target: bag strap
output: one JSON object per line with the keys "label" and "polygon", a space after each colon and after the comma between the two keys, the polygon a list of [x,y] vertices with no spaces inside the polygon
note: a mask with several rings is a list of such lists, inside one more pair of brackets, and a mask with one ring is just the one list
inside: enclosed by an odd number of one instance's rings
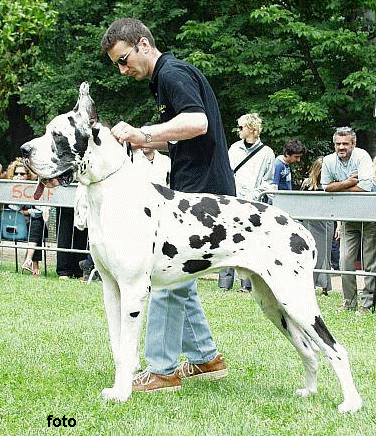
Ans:
{"label": "bag strap", "polygon": [[245,159],[238,164],[234,170],[233,169],[234,175],[246,162],[247,164],[248,160],[252,158],[264,145],[265,144],[261,143],[253,150],[249,153]]}

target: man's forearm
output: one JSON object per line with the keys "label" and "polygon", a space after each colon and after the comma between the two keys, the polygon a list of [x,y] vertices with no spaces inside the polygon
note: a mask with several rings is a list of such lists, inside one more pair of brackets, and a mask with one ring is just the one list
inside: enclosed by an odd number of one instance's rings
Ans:
{"label": "man's forearm", "polygon": [[327,185],[326,190],[328,192],[363,192],[365,191],[356,184],[351,183],[348,179],[343,181],[337,182],[332,182]]}

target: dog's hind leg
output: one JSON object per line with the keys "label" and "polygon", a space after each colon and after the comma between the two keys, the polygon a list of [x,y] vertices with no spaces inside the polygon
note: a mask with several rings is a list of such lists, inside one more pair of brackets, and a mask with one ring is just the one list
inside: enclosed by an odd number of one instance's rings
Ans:
{"label": "dog's hind leg", "polygon": [[[316,303],[307,294],[304,308],[300,306],[300,312],[296,306],[293,311],[291,307],[285,310],[282,304],[276,300],[270,288],[260,276],[252,276],[255,297],[258,301],[265,314],[287,337],[295,347],[302,358],[306,373],[305,378],[305,387],[297,391],[299,395],[306,396],[316,391],[318,359],[317,352],[322,351],[332,366],[340,382],[344,397],[344,402],[337,407],[340,412],[354,412],[362,406],[362,400],[354,385],[347,353],[343,346],[337,343],[326,327],[322,319]],[[299,288],[304,287],[303,282]],[[294,311],[298,313],[293,316]]]}
{"label": "dog's hind leg", "polygon": [[362,404],[362,400],[354,384],[347,352],[345,348],[335,340],[326,327],[320,315],[315,317],[315,323],[311,326],[307,326],[307,332],[318,345],[332,366],[340,382],[345,400],[338,406],[338,412],[354,412],[361,408]]}
{"label": "dog's hind leg", "polygon": [[254,292],[254,296],[266,317],[273,322],[276,326],[289,340],[298,352],[302,360],[305,370],[305,383],[304,388],[297,390],[297,394],[301,396],[307,396],[316,392],[317,390],[318,348],[305,332],[295,324],[290,317],[277,301],[270,289],[270,288],[260,276],[255,275],[251,278]]}

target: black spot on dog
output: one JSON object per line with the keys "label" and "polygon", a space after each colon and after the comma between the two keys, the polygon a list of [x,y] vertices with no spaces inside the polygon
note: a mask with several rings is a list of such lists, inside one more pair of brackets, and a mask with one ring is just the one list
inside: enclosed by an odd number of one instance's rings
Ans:
{"label": "black spot on dog", "polygon": [[216,200],[216,199],[208,197],[202,197],[200,202],[192,206],[191,211],[192,215],[196,217],[198,221],[202,223],[205,227],[212,228],[215,222],[214,218],[218,217],[220,213],[220,209]]}
{"label": "black spot on dog", "polygon": [[182,212],[184,213],[189,209],[190,205],[188,201],[189,200],[184,199],[180,201],[178,207],[181,211]]}
{"label": "black spot on dog", "polygon": [[226,230],[224,226],[222,225],[216,225],[218,226],[214,226],[213,231],[210,236],[211,248],[211,249],[218,248],[221,242],[226,239]]}
{"label": "black spot on dog", "polygon": [[56,151],[59,161],[71,161],[74,156],[72,152],[71,148],[69,144],[68,138],[58,132],[52,132],[53,140],[53,147],[54,145],[53,151]]}
{"label": "black spot on dog", "polygon": [[210,249],[218,248],[221,241],[226,240],[226,230],[223,225],[213,226],[213,230],[210,235],[206,235],[201,238],[199,235],[192,235],[189,239],[189,241],[191,248],[200,249],[205,243],[210,243]]}
{"label": "black spot on dog", "polygon": [[235,217],[232,219],[236,222],[240,222],[240,218],[239,217]]}
{"label": "black spot on dog", "polygon": [[305,240],[297,234],[295,233],[293,233],[290,238],[290,243],[291,251],[295,253],[300,254],[304,251],[302,250],[308,250],[309,248]]}
{"label": "black spot on dog", "polygon": [[102,145],[101,144],[101,138],[100,140],[99,135],[100,129],[96,128],[93,127],[92,130],[93,137],[94,143],[98,146]]}
{"label": "black spot on dog", "polygon": [[246,204],[251,202],[248,201],[243,199],[237,198],[236,200],[241,204]]}
{"label": "black spot on dog", "polygon": [[69,122],[72,127],[75,127],[76,125],[74,118],[71,116],[69,116],[68,119]]}
{"label": "black spot on dog", "polygon": [[238,243],[246,239],[242,236],[244,235],[239,234],[235,234],[234,236],[233,234],[233,239],[234,243]]}
{"label": "black spot on dog", "polygon": [[276,258],[275,263],[276,265],[281,266],[282,266],[282,263],[278,260]]}
{"label": "black spot on dog", "polygon": [[145,207],[144,210],[145,214],[149,217],[151,217],[151,210],[147,207]]}
{"label": "black spot on dog", "polygon": [[251,202],[252,205],[260,212],[265,212],[269,206],[267,204],[258,202]]}
{"label": "black spot on dog", "polygon": [[281,322],[282,326],[286,331],[287,329],[287,323],[285,318],[282,314],[281,318]]}
{"label": "black spot on dog", "polygon": [[249,217],[249,221],[256,227],[261,226],[261,222],[260,215],[256,214],[254,214]]}
{"label": "black spot on dog", "polygon": [[152,254],[154,254],[155,250],[156,243],[154,242],[153,241],[152,250]]}
{"label": "black spot on dog", "polygon": [[173,200],[175,196],[175,192],[172,190],[166,187],[162,186],[161,185],[152,183],[152,184],[158,192],[159,193],[167,200]]}
{"label": "black spot on dog", "polygon": [[87,150],[89,137],[86,135],[82,134],[82,133],[79,129],[75,128],[75,138],[76,142],[73,147],[78,153],[81,158],[83,157],[86,151]]}
{"label": "black spot on dog", "polygon": [[315,322],[312,326],[321,339],[334,350],[335,350],[334,345],[336,342],[335,340],[328,330],[321,317],[322,316],[316,316],[315,318]]}
{"label": "black spot on dog", "polygon": [[130,316],[133,318],[137,318],[139,316],[140,312],[141,311],[138,311],[130,313]]}
{"label": "black spot on dog", "polygon": [[202,238],[198,235],[193,235],[189,237],[189,243],[191,248],[198,249],[202,248],[203,245],[207,242],[209,242],[209,237],[205,236],[205,237],[201,239]]}
{"label": "black spot on dog", "polygon": [[245,231],[250,232],[252,232],[253,231],[251,227],[247,226],[246,228],[245,226]]}
{"label": "black spot on dog", "polygon": [[162,249],[162,253],[170,258],[172,258],[176,255],[178,254],[177,248],[174,245],[170,244],[166,241],[163,246]]}
{"label": "black spot on dog", "polygon": [[298,271],[294,270],[295,275],[298,275],[299,274]]}
{"label": "black spot on dog", "polygon": [[205,270],[211,266],[211,262],[208,260],[187,260],[183,265],[183,272],[187,272],[191,274],[201,271]]}
{"label": "black spot on dog", "polygon": [[203,255],[203,259],[208,259],[213,257],[213,254],[209,253]]}
{"label": "black spot on dog", "polygon": [[285,216],[281,215],[282,216],[275,217],[276,222],[281,225],[285,225],[288,224],[288,220]]}
{"label": "black spot on dog", "polygon": [[228,197],[221,195],[218,196],[219,199],[219,203],[224,205],[228,205],[230,203],[230,199]]}

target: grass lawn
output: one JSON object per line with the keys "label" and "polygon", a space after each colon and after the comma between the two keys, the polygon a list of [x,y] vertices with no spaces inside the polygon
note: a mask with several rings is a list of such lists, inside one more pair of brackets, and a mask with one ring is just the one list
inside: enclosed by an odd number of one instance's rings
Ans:
{"label": "grass lawn", "polygon": [[[100,283],[88,285],[77,280],[59,281],[55,275],[37,278],[14,272],[14,267],[1,263],[0,269],[1,314],[0,339],[0,435],[55,435],[162,436],[303,435],[375,436],[376,432],[376,314],[359,316],[353,313],[336,311],[342,296],[334,291],[327,297],[318,296],[325,322],[337,339],[345,345],[349,353],[356,384],[364,401],[364,409],[354,414],[339,415],[335,409],[342,399],[339,383],[325,359],[321,357],[319,388],[316,396],[304,399],[294,396],[295,389],[302,386],[303,367],[297,354],[290,344],[262,314],[260,309],[249,295],[233,291],[225,292],[218,290],[215,281],[203,280],[199,283],[200,295],[218,347],[224,354],[229,366],[229,377],[220,381],[186,381],[180,392],[147,394],[139,393],[123,404],[103,401],[100,397],[101,390],[112,385],[114,373],[108,338]],[[47,415],[61,419],[61,427],[47,426]]]}

